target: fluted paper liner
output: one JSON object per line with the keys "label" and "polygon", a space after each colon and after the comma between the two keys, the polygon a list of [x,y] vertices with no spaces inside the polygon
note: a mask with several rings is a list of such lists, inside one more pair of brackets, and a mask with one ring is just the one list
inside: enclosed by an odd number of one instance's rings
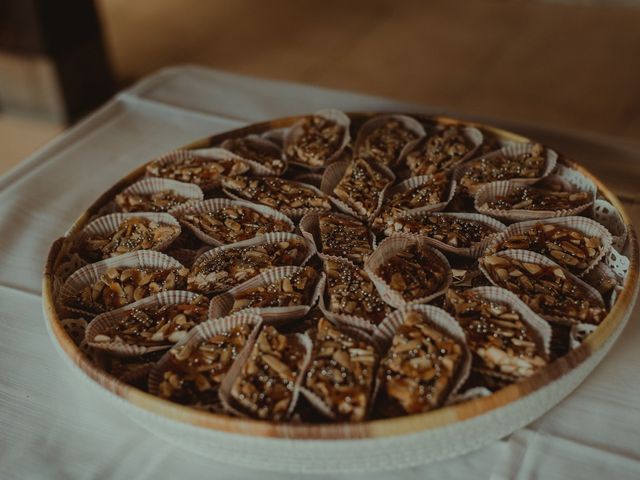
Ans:
{"label": "fluted paper liner", "polygon": [[560,190],[579,191],[589,192],[595,201],[597,194],[597,188],[592,181],[579,171],[558,162],[558,164],[554,171],[546,178],[543,183],[553,185],[553,184],[558,185]]}
{"label": "fluted paper liner", "polygon": [[[172,163],[179,164],[188,159],[192,159],[198,157],[202,157],[210,159],[213,161],[221,162],[232,161],[238,163],[240,171],[235,173],[239,174],[248,171],[250,167],[244,160],[228,151],[221,148],[204,148],[206,149],[184,150],[178,150],[165,154],[149,163],[147,169],[152,165],[158,165],[162,167]],[[220,181],[225,173],[220,173],[218,177],[207,182],[199,184],[200,188],[204,191],[210,191],[220,186]],[[151,177],[155,177],[155,175],[146,174]]]}
{"label": "fluted paper liner", "polygon": [[[216,296],[211,301],[209,307],[209,319],[213,320],[228,315],[232,308],[236,297],[245,291],[270,284],[301,271],[306,267],[286,266],[272,268],[232,288],[226,292]],[[303,317],[315,306],[324,287],[324,280],[325,276],[323,272],[318,272],[317,279],[307,304],[282,307],[249,307],[240,311],[249,311],[260,315],[266,324],[278,325],[290,322]]]}
{"label": "fluted paper liner", "polygon": [[419,236],[428,239],[431,244],[439,250],[461,256],[473,258],[477,258],[482,255],[486,247],[499,233],[504,231],[507,227],[497,220],[488,216],[476,213],[456,212],[409,212],[398,216],[397,219],[400,220],[414,217],[437,216],[457,218],[481,223],[493,229],[494,233],[490,234],[483,238],[478,242],[473,243],[468,247],[454,247],[442,241],[421,233],[401,232],[394,233],[393,235],[401,233],[404,235]]}
{"label": "fluted paper liner", "polygon": [[[385,212],[386,203],[393,195],[406,192],[411,190],[431,181],[435,175],[429,174],[409,178],[389,188],[384,192],[381,212]],[[414,213],[433,212],[444,210],[455,195],[457,190],[457,182],[450,177],[449,178],[448,192],[443,200],[437,203],[430,204],[415,208],[402,211],[398,215],[405,215]]]}
{"label": "fluted paper liner", "polygon": [[[605,303],[599,292],[593,287],[553,261],[545,256],[531,251],[514,249],[501,251],[494,254],[495,256],[509,258],[524,262],[561,269],[568,280],[582,287],[586,294],[588,299],[599,304],[600,306],[605,307]],[[537,315],[550,322],[568,323],[573,324],[577,320],[570,317],[559,316],[543,315],[538,313]],[[478,264],[480,269],[486,278],[496,287],[503,288],[499,283],[494,280],[489,271],[480,258]]]}
{"label": "fluted paper liner", "polygon": [[178,269],[183,268],[182,264],[173,258],[160,252],[149,250],[138,250],[90,264],[86,265],[75,272],[66,280],[60,292],[58,299],[59,306],[73,312],[93,315],[93,313],[88,311],[69,306],[68,302],[72,301],[86,286],[91,286],[100,280],[101,275],[111,268],[120,268],[122,267],[154,270],[173,269]]}
{"label": "fluted paper liner", "polygon": [[[149,195],[169,190],[176,194],[186,198],[185,203],[196,201],[201,201],[205,198],[202,189],[196,184],[182,182],[170,179],[159,177],[146,177],[124,189],[120,194],[128,194]],[[116,204],[116,211],[122,211]]]}
{"label": "fluted paper liner", "polygon": [[[513,144],[503,147],[498,150],[473,158],[460,164],[456,167],[453,175],[455,180],[459,183],[462,178],[474,162],[483,159],[492,159],[498,157],[516,158],[521,155],[531,153],[534,147],[534,143],[522,143],[518,144]],[[508,179],[508,181],[518,185],[532,185],[551,174],[556,167],[558,159],[558,155],[555,151],[545,147],[544,152],[545,165],[540,176],[533,178],[517,178]],[[460,186],[460,191],[467,191],[472,195],[478,192],[484,184],[479,184],[471,187]]]}
{"label": "fluted paper liner", "polygon": [[[360,128],[357,135],[354,146],[354,157],[362,156],[361,151],[364,147],[364,143],[368,137],[375,129],[385,125],[388,122],[394,120],[399,122],[406,129],[418,135],[418,140],[426,135],[425,129],[420,122],[410,116],[398,114],[392,114],[390,115],[376,115],[365,122]],[[392,159],[388,164],[389,168],[396,165],[403,151],[406,147],[406,144],[396,158]],[[407,141],[407,144],[412,143]]]}
{"label": "fluted paper liner", "polygon": [[318,116],[334,122],[343,127],[344,131],[342,142],[338,149],[330,157],[326,159],[324,165],[319,167],[314,167],[299,161],[294,158],[290,158],[287,154],[288,146],[296,141],[302,132],[302,127],[303,121],[300,121],[290,127],[283,140],[283,156],[290,164],[300,166],[310,170],[320,170],[338,159],[351,140],[350,133],[350,126],[351,122],[350,118],[341,111],[334,109],[323,109],[316,112],[309,116]]}
{"label": "fluted paper liner", "polygon": [[[461,364],[455,380],[447,396],[448,399],[455,395],[464,384],[468,377],[471,369],[472,356],[467,345],[465,333],[460,325],[451,315],[441,308],[431,305],[413,304],[405,307],[390,314],[378,327],[374,334],[374,340],[379,346],[380,351],[384,352],[388,351],[398,328],[405,323],[407,313],[414,311],[420,312],[427,323],[454,339],[462,348],[463,355]],[[383,372],[379,372],[378,378],[379,388],[382,387],[383,379],[379,378]],[[448,401],[445,399],[444,404]]]}
{"label": "fluted paper liner", "polygon": [[[358,329],[368,334],[372,334],[378,326],[362,316],[331,312],[325,302],[326,290],[328,287],[328,281],[325,277],[322,291],[317,305],[325,317],[335,325]],[[344,262],[349,263],[354,269],[364,270],[362,267],[345,258],[336,256],[322,255],[320,257],[323,262],[323,268],[326,261]],[[365,271],[368,277],[369,274]]]}
{"label": "fluted paper liner", "polygon": [[157,306],[161,306],[175,304],[187,303],[200,295],[192,292],[177,290],[162,292],[148,297],[115,310],[103,313],[95,317],[88,325],[85,336],[85,341],[92,347],[116,353],[122,356],[135,356],[171,348],[172,343],[167,340],[167,343],[154,346],[132,345],[120,342],[112,342],[106,343],[93,341],[96,335],[100,334],[123,318],[128,316],[129,312],[135,309],[140,309]]}
{"label": "fluted paper liner", "polygon": [[491,286],[484,286],[471,289],[472,292],[492,302],[502,303],[507,305],[513,310],[520,314],[522,321],[526,323],[535,333],[538,337],[538,347],[542,349],[547,359],[550,357],[550,346],[552,331],[549,323],[536,313],[514,293],[501,287]]}
{"label": "fluted paper liner", "polygon": [[[319,197],[325,199],[329,205],[328,208],[318,207],[302,207],[296,208],[284,206],[278,208],[278,211],[292,219],[298,219],[308,213],[315,212],[323,212],[330,211],[331,207],[331,203],[328,196],[313,185],[305,183],[301,181],[291,180],[287,180],[287,181],[310,190]],[[231,198],[238,200],[250,202],[254,203],[256,205],[265,205],[255,200],[247,199],[236,193],[231,189],[227,188],[225,184],[225,180],[223,178],[223,192]]]}
{"label": "fluted paper liner", "polygon": [[[412,304],[419,304],[426,303],[445,293],[452,281],[452,270],[447,259],[441,252],[434,248],[427,237],[408,234],[398,234],[388,237],[380,243],[378,247],[365,263],[364,268],[367,273],[374,284],[383,300],[390,305],[397,308],[402,308]],[[403,298],[401,293],[394,290],[376,273],[377,269],[393,256],[415,244],[425,248],[433,255],[434,259],[442,264],[447,272],[443,282],[439,289],[427,296],[408,301]]]}
{"label": "fluted paper liner", "polygon": [[[312,256],[316,254],[316,247],[313,241],[306,237],[292,233],[278,232],[274,232],[239,242],[224,245],[207,250],[196,258],[189,274],[190,278],[195,269],[212,258],[225,251],[274,243],[289,241],[293,239],[297,239],[303,241],[307,251],[300,264],[294,266],[304,266]],[[214,289],[207,292],[208,294],[215,293],[220,293],[229,289]]]}
{"label": "fluted paper liner", "polygon": [[186,337],[168,350],[156,364],[149,374],[148,387],[151,394],[159,396],[159,386],[163,380],[164,373],[175,366],[171,352],[177,348],[186,345],[192,346],[194,351],[203,343],[213,336],[227,332],[236,327],[243,325],[247,325],[254,326],[243,349],[248,345],[253,344],[262,325],[262,318],[258,315],[248,312],[238,312],[238,313],[222,318],[207,321],[198,325],[191,330]]}
{"label": "fluted paper liner", "polygon": [[253,134],[243,138],[255,148],[263,151],[267,151],[273,153],[274,157],[280,159],[283,164],[283,168],[278,170],[246,157],[243,157],[226,149],[230,144],[231,140],[225,140],[220,144],[220,148],[224,149],[233,155],[234,157],[243,161],[249,165],[251,173],[255,175],[268,176],[281,176],[287,169],[288,163],[284,156],[280,146],[266,137]]}
{"label": "fluted paper liner", "polygon": [[[369,413],[373,408],[376,380],[376,373],[379,361],[381,357],[381,352],[377,349],[379,348],[372,336],[360,330],[343,325],[334,325],[335,328],[344,333],[357,340],[368,344],[373,347],[376,356],[373,368],[370,388],[369,389],[367,403],[367,412],[362,420],[368,419]],[[336,420],[337,416],[335,414],[322,398],[306,387],[306,383],[303,379],[300,389],[300,392],[303,396],[316,411],[325,417],[331,420]],[[310,367],[314,359],[313,348],[309,364]],[[310,337],[315,347],[315,337]]]}
{"label": "fluted paper liner", "polygon": [[[322,244],[319,223],[319,218],[323,213],[312,212],[305,215],[299,222],[299,228],[303,236],[309,241],[313,243],[319,256],[325,255],[321,251]],[[375,236],[371,230],[368,229],[369,243],[374,251],[376,245]],[[348,215],[332,212],[331,213],[332,215],[351,220],[357,220]],[[367,224],[363,224],[366,228]]]}
{"label": "fluted paper liner", "polygon": [[588,267],[577,276],[582,277],[596,266],[600,261],[610,250],[612,242],[612,237],[608,230],[597,222],[586,217],[578,216],[550,218],[541,220],[534,220],[521,222],[510,225],[506,230],[493,237],[490,242],[486,247],[485,254],[493,254],[499,243],[501,243],[515,235],[522,234],[533,227],[539,224],[550,224],[562,226],[576,230],[584,235],[588,237],[596,237],[600,239],[602,244],[600,253],[589,263]]}
{"label": "fluted paper liner", "polygon": [[327,195],[335,206],[342,212],[355,217],[365,222],[371,221],[379,212],[382,206],[385,191],[392,185],[395,180],[395,175],[389,168],[375,162],[369,164],[380,173],[381,173],[388,179],[388,183],[380,192],[376,209],[367,216],[362,215],[358,213],[350,206],[335,196],[334,189],[341,180],[352,160],[342,160],[331,164],[325,170],[322,179],[320,190]]}
{"label": "fluted paper liner", "polygon": [[173,215],[192,231],[197,238],[210,245],[217,246],[223,246],[225,243],[205,233],[196,225],[184,219],[184,215],[195,214],[204,214],[208,212],[214,212],[221,209],[235,206],[244,207],[255,211],[267,217],[272,217],[289,225],[292,232],[296,227],[288,216],[266,206],[257,204],[243,200],[233,200],[221,198],[212,198],[201,202],[179,206],[169,211]]}
{"label": "fluted paper liner", "polygon": [[[241,373],[243,366],[249,358],[257,337],[257,334],[252,343],[247,343],[241,354],[237,357],[221,384],[219,391],[219,397],[226,411],[234,415],[241,417],[248,417],[248,415],[234,405],[235,402],[231,396],[231,390],[236,379]],[[300,388],[310,361],[312,350],[312,342],[308,335],[299,333],[286,335],[290,338],[295,338],[305,350],[305,354],[302,363],[301,367],[293,387],[292,398],[287,412],[284,417],[285,420],[290,417],[295,409],[300,393]]]}
{"label": "fluted paper liner", "polygon": [[[484,141],[484,137],[482,133],[479,129],[472,127],[465,127],[460,129],[466,140],[472,145],[471,149],[448,169],[444,170],[439,170],[442,172],[455,169],[459,165],[475,157],[478,150]],[[399,167],[403,170],[401,177],[410,177],[411,173],[406,165],[406,159],[409,154],[433,137],[450,126],[445,125],[438,128],[432,132],[428,132],[425,136],[415,140],[406,145],[402,151],[398,163]]]}
{"label": "fluted paper liner", "polygon": [[628,233],[627,227],[620,214],[611,203],[603,199],[596,199],[594,206],[594,219],[604,226],[610,233],[612,237],[612,246],[619,251],[623,251],[626,244]]}
{"label": "fluted paper liner", "polygon": [[489,202],[494,200],[499,196],[504,196],[523,186],[523,185],[507,181],[499,181],[486,184],[477,192],[474,201],[474,207],[478,212],[509,222],[531,220],[536,220],[568,216],[573,216],[585,211],[593,204],[593,200],[579,206],[570,209],[550,210],[537,210],[515,209],[503,210],[489,207],[484,205]]}
{"label": "fluted paper liner", "polygon": [[158,245],[153,250],[161,251],[166,249],[181,234],[181,226],[177,219],[169,213],[152,212],[134,212],[130,213],[114,213],[100,217],[92,221],[84,227],[78,236],[78,241],[81,242],[88,236],[98,235],[105,236],[114,233],[119,227],[122,222],[131,218],[144,218],[157,223],[172,225],[177,227],[176,233],[165,241]]}

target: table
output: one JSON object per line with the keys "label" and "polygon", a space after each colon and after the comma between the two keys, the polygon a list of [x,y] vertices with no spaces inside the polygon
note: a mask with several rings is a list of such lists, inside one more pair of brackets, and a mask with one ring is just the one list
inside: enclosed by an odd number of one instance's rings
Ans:
{"label": "table", "polygon": [[[49,245],[103,191],[130,170],[157,155],[198,138],[260,120],[309,112],[329,106],[353,111],[398,110],[456,114],[384,99],[293,84],[254,79],[190,66],[165,69],[121,93],[97,112],[0,178],[0,440],[0,478],[108,478],[139,479],[188,477],[254,478],[258,473],[251,469],[215,463],[158,439],[129,419],[63,363],[47,334],[42,316],[40,291],[41,271]],[[638,478],[640,474],[640,384],[636,378],[640,367],[640,329],[636,310],[623,334],[605,360],[574,393],[540,419],[504,439],[466,456],[393,473],[399,479],[423,478],[429,474],[437,478],[519,479],[530,478]],[[632,217],[640,219],[636,188],[640,173],[633,162],[639,160],[640,146],[569,132],[554,133],[540,127],[521,125],[501,125],[541,139],[583,163],[625,199]],[[334,476],[351,480],[388,478],[388,472]],[[259,478],[294,479],[300,476],[262,471]]]}

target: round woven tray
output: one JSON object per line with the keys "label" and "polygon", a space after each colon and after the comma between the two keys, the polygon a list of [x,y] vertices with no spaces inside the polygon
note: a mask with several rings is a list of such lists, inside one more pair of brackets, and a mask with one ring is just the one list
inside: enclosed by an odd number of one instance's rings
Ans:
{"label": "round woven tray", "polygon": [[[345,424],[304,424],[276,423],[231,417],[205,412],[160,399],[122,382],[100,369],[86,357],[61,326],[54,304],[52,274],[70,243],[69,238],[81,230],[88,220],[117,193],[144,175],[144,165],[133,171],[101,196],[76,220],[65,237],[55,240],[49,251],[43,277],[43,306],[50,335],[64,358],[100,391],[116,401],[132,418],[154,432],[179,446],[225,462],[274,470],[319,472],[350,471],[397,468],[421,464],[462,454],[494,441],[529,423],[550,409],[577,387],[602,359],[622,330],[631,313],[638,290],[638,243],[628,215],[615,195],[597,178],[581,166],[570,161],[569,165],[593,181],[603,197],[617,209],[630,231],[626,250],[630,265],[621,293],[607,317],[583,343],[536,374],[485,397],[418,415]],[[225,139],[290,126],[301,117],[290,117],[252,125],[203,139],[184,148],[202,148],[218,144]],[[525,137],[486,125],[465,122],[465,125],[477,126],[503,140],[528,141]],[[454,119],[413,115],[420,120],[452,124],[461,123]],[[361,124],[373,114],[349,114],[354,124]]]}

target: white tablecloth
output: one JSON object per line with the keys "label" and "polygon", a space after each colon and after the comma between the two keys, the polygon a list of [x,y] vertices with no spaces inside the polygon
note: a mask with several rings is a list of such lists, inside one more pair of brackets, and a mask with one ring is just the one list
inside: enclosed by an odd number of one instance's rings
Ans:
{"label": "white tablecloth", "polygon": [[[40,279],[48,247],[97,196],[130,170],[157,155],[200,137],[269,118],[309,112],[329,106],[354,111],[407,109],[429,113],[446,113],[372,97],[311,87],[254,79],[193,67],[182,67],[163,71],[140,82],[0,179],[0,479],[75,478],[159,479],[164,478],[231,478],[292,479],[298,476],[255,471],[213,462],[157,439],[107,402],[64,364],[48,337],[41,312]],[[572,395],[533,424],[479,451],[454,459],[394,473],[367,474],[365,478],[458,478],[495,479],[640,478],[640,329],[636,313],[607,358]],[[638,174],[633,171],[639,156],[635,146],[571,133],[552,133],[541,128],[515,126],[520,131],[534,135],[585,163],[626,197],[636,198]],[[630,204],[631,213],[640,219],[640,210]]]}

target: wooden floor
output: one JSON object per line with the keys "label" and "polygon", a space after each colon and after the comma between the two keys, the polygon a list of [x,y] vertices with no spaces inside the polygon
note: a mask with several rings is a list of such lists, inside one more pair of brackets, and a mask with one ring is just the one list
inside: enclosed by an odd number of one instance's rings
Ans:
{"label": "wooden floor", "polygon": [[[478,114],[611,135],[640,141],[640,7],[590,5],[586,6],[530,1],[393,1],[389,0],[301,2],[289,0],[208,0],[98,0],[113,67],[123,86],[164,66],[179,63],[198,63],[240,73],[365,92],[449,108],[464,114]],[[0,122],[0,143],[21,142],[21,138],[6,138]]]}

